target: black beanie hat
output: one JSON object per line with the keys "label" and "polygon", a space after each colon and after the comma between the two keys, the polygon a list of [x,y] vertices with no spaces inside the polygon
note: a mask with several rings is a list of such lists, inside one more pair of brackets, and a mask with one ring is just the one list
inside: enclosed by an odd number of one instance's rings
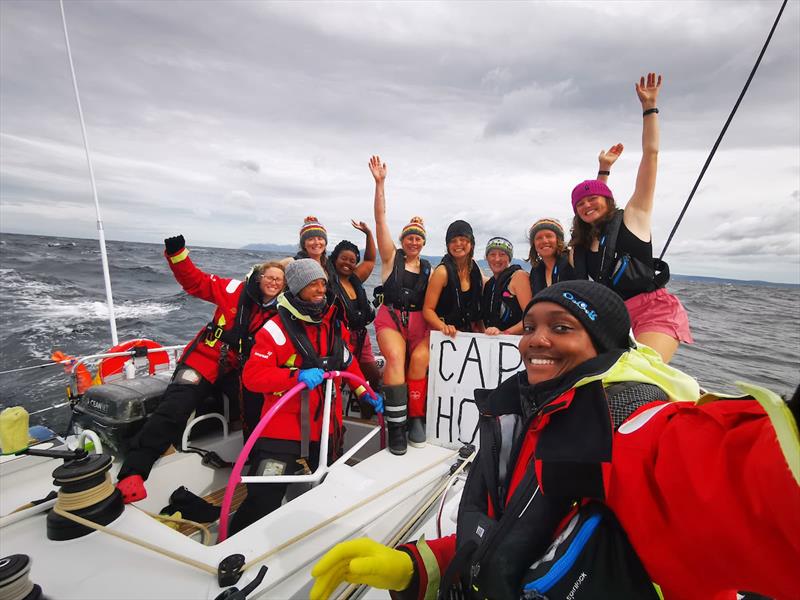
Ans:
{"label": "black beanie hat", "polygon": [[623,301],[619,295],[605,286],[588,280],[570,280],[551,285],[538,293],[525,309],[525,314],[537,302],[553,302],[563,307],[579,320],[587,331],[599,354],[614,349],[627,349],[631,347],[629,335],[631,324],[629,314]]}
{"label": "black beanie hat", "polygon": [[446,243],[448,243],[454,238],[460,236],[467,237],[474,246],[475,241],[472,228],[470,224],[463,220],[456,220],[449,225],[446,234]]}

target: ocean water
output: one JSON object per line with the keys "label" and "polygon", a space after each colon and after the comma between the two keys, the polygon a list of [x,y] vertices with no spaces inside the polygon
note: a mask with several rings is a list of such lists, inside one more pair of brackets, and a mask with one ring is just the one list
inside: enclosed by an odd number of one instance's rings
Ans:
{"label": "ocean water", "polygon": [[[55,348],[75,356],[102,352],[111,346],[98,241],[0,233],[0,371],[46,363]],[[697,378],[704,387],[717,391],[735,392],[734,381],[745,380],[768,387],[781,394],[791,394],[800,381],[800,288],[793,288],[674,280],[668,288],[679,297],[688,311],[696,344],[681,346],[672,363]],[[174,279],[163,256],[163,245],[112,241],[107,245],[119,340],[146,337],[165,345],[185,344],[213,315],[213,305],[186,295]],[[66,377],[60,367],[50,367],[0,375],[0,408],[21,404],[30,412],[48,408],[65,400]],[[260,251],[195,247],[189,245],[192,259],[199,268],[221,276],[242,278],[253,264],[284,256]],[[61,431],[69,420],[67,406],[33,415],[31,423],[43,423]],[[367,283],[368,293],[378,282],[378,268]]]}

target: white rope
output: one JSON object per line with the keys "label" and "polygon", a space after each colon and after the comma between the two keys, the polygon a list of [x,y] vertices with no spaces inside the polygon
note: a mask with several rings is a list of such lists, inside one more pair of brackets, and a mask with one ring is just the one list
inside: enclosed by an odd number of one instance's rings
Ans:
{"label": "white rope", "polygon": [[122,532],[98,524],[74,514],[62,510],[55,505],[53,512],[61,516],[84,526],[113,536],[140,546],[163,555],[167,557],[204,571],[215,576],[217,575],[217,568],[201,562],[160,547],[144,540],[138,539]]}
{"label": "white rope", "polygon": [[88,141],[75,70],[73,62],[69,40],[63,1],[59,0],[66,47],[80,122],[84,145],[91,183],[96,212],[98,235],[99,239],[107,303],[109,311],[109,321],[111,332],[112,342],[114,346],[118,345],[118,340],[108,261],[103,227],[94,173],[89,150]]}
{"label": "white rope", "polygon": [[396,489],[402,485],[423,474],[442,462],[448,460],[457,454],[459,451],[454,451],[445,456],[436,460],[406,477],[358,502],[353,504],[332,516],[272,549],[247,562],[241,569],[243,572],[252,566],[265,560],[269,557],[305,538],[353,511]]}
{"label": "white rope", "polygon": [[[438,486],[426,499],[420,508],[402,524],[396,534],[390,538],[385,545],[391,548],[396,547],[408,534],[421,517],[426,513],[441,494],[446,494],[448,490],[468,464],[471,463],[477,454],[474,450],[454,471],[445,482]],[[357,590],[364,586],[364,584],[350,584],[337,596],[337,600],[346,600],[352,596]]]}

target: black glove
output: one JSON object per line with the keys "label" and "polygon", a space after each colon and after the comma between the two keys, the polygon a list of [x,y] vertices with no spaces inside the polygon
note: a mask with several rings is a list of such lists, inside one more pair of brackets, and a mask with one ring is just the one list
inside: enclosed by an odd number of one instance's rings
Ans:
{"label": "black glove", "polygon": [[166,252],[171,255],[180,252],[185,246],[185,241],[184,236],[179,234],[178,236],[166,238],[164,241]]}

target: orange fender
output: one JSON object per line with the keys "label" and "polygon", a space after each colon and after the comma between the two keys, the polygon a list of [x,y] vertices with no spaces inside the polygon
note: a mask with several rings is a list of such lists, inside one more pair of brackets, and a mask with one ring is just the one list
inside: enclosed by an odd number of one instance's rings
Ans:
{"label": "orange fender", "polygon": [[[89,370],[84,364],[79,364],[75,372],[77,381],[78,394],[81,395],[90,387],[95,383]],[[56,362],[61,362],[67,360],[73,361],[75,360],[73,356],[67,355],[59,350],[55,350],[51,355],[51,359]],[[63,365],[65,373],[70,374],[72,369],[72,363]]]}

